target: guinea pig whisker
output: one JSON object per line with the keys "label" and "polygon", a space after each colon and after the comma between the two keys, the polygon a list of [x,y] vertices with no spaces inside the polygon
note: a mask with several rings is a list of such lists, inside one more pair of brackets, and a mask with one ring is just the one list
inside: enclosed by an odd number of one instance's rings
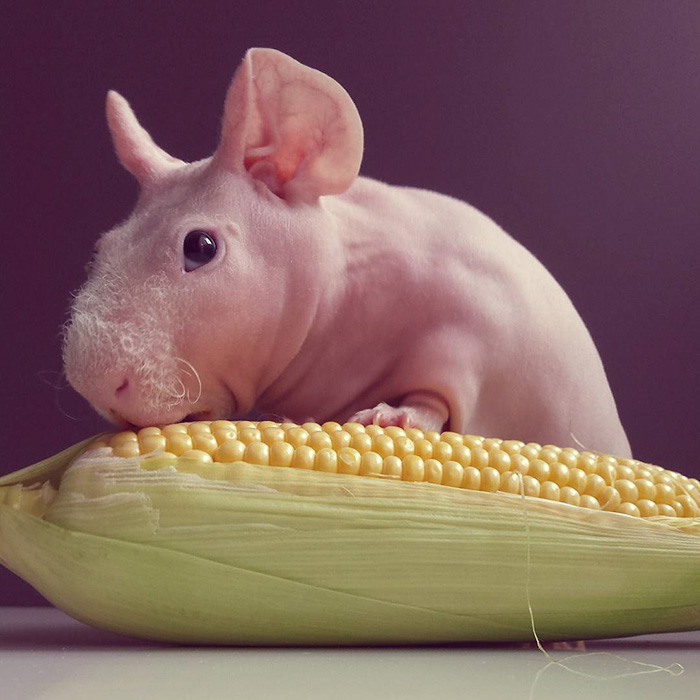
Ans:
{"label": "guinea pig whisker", "polygon": [[184,369],[179,367],[179,371],[189,377],[194,377],[197,383],[197,396],[193,400],[189,389],[186,390],[186,395],[187,401],[191,404],[196,404],[202,396],[202,383],[199,374],[193,365],[183,358],[176,357],[175,360],[185,365]]}
{"label": "guinea pig whisker", "polygon": [[187,392],[184,382],[179,377],[175,377],[173,383],[174,385],[172,390],[164,396],[163,402],[166,408],[170,409],[178,405],[182,404]]}

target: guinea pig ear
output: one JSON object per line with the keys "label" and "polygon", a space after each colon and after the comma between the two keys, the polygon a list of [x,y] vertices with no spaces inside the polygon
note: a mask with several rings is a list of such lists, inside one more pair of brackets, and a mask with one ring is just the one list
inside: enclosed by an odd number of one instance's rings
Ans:
{"label": "guinea pig ear", "polygon": [[321,195],[342,193],[351,185],[359,172],[363,148],[363,128],[358,112],[351,98],[338,83],[323,73],[307,67],[277,50],[256,48],[249,50],[234,77],[226,97],[221,139],[213,160],[214,167],[224,167],[230,170],[246,170],[251,176],[264,182],[276,195],[291,201],[313,202]]}
{"label": "guinea pig ear", "polygon": [[139,123],[129,104],[121,95],[114,91],[108,91],[106,106],[106,115],[113,142],[118,159],[125,169],[133,175],[142,187],[156,180],[167,172],[185,163],[173,157],[157,146],[147,132]]}

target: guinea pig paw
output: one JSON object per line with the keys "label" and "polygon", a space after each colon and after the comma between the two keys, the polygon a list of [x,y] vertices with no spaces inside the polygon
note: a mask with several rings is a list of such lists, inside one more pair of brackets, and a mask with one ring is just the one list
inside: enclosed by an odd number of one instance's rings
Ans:
{"label": "guinea pig paw", "polygon": [[419,427],[420,421],[420,411],[415,408],[403,406],[399,407],[393,407],[385,403],[381,403],[371,409],[366,409],[358,412],[349,419],[349,421],[367,425],[373,424],[381,427],[394,426],[398,426],[402,428]]}

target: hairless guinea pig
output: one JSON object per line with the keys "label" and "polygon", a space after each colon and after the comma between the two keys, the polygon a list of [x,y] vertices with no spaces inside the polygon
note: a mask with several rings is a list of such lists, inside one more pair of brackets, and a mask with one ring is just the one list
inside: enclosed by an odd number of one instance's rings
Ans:
{"label": "hairless guinea pig", "polygon": [[120,425],[163,424],[189,418],[236,417],[254,412],[297,420],[348,420],[464,432],[567,446],[578,444],[628,457],[630,450],[601,361],[591,337],[568,297],[544,267],[495,223],[465,203],[430,191],[387,185],[358,175],[363,149],[362,125],[353,101],[336,81],[272,49],[251,49],[236,72],[226,97],[221,140],[213,157],[188,164],[161,151],[137,121],[126,101],[113,91],[107,97],[107,118],[119,160],[141,185],[140,195],[132,216],[99,239],[87,281],[77,295],[65,331],[64,360],[67,379],[102,415]]}

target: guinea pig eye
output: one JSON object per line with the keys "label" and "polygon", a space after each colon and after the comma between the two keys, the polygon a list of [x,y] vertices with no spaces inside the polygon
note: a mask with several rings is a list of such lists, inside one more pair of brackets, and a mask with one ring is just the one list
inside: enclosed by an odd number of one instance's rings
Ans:
{"label": "guinea pig eye", "polygon": [[215,240],[208,232],[201,230],[193,230],[188,233],[184,239],[183,248],[185,263],[185,271],[192,271],[208,263],[215,257],[217,250],[217,245]]}

